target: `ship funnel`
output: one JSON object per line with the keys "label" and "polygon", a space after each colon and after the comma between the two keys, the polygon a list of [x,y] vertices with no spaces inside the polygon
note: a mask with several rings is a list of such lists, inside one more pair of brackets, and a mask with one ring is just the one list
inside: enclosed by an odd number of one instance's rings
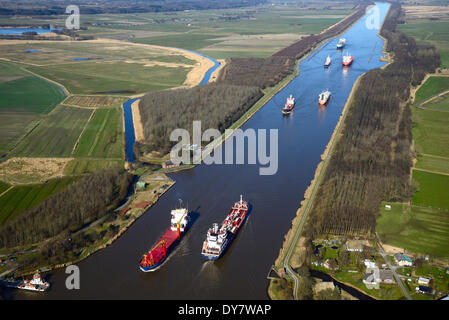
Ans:
{"label": "ship funnel", "polygon": [[243,202],[242,197],[242,195],[240,195],[240,203],[242,203]]}

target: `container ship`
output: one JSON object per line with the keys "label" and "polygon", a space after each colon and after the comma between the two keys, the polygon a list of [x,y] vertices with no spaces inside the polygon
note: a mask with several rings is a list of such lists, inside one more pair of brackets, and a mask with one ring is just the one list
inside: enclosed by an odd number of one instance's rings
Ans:
{"label": "container ship", "polygon": [[350,66],[352,64],[353,60],[353,56],[349,55],[349,53],[347,53],[347,54],[343,56],[343,59],[342,64],[345,66]]}
{"label": "container ship", "polygon": [[49,289],[50,288],[50,284],[42,279],[39,273],[40,272],[38,272],[33,275],[33,279],[29,280],[26,280],[6,281],[3,283],[5,287],[15,288],[23,290],[35,291],[39,292],[43,292]]}
{"label": "container ship", "polygon": [[331,59],[329,55],[328,55],[325,61],[324,65],[325,67],[329,67],[331,63]]}
{"label": "container ship", "polygon": [[336,49],[340,49],[344,48],[344,47],[346,43],[346,39],[344,38],[340,38],[338,42],[336,47],[338,48]]}
{"label": "container ship", "polygon": [[245,220],[249,206],[247,201],[243,201],[241,194],[240,200],[233,205],[228,215],[220,226],[215,222],[209,230],[208,230],[206,239],[203,244],[202,251],[202,256],[208,260],[216,260],[220,258],[236,236],[239,229]]}
{"label": "container ship", "polygon": [[140,262],[140,269],[144,272],[156,271],[163,263],[173,249],[174,249],[189,226],[189,218],[188,211],[185,207],[179,209],[175,209],[171,211],[171,220],[170,227],[156,244],[144,255]]}
{"label": "container ship", "polygon": [[319,104],[321,105],[325,105],[328,101],[331,95],[331,92],[328,90],[321,92],[321,94],[319,96]]}
{"label": "container ship", "polygon": [[290,114],[295,104],[295,99],[294,99],[291,94],[290,96],[287,100],[285,105],[283,109],[282,107],[282,113],[285,115]]}

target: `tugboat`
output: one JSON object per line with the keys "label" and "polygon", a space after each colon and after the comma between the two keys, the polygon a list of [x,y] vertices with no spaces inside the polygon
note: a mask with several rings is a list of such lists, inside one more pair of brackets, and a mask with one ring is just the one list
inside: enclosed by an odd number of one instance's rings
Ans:
{"label": "tugboat", "polygon": [[282,112],[285,116],[286,115],[290,114],[295,104],[295,99],[290,94],[289,99],[288,97],[285,105],[283,109],[282,107]]}
{"label": "tugboat", "polygon": [[190,220],[187,209],[181,207],[182,201],[180,200],[180,208],[171,211],[171,222],[170,227],[156,244],[144,255],[140,262],[140,271],[147,272],[154,271],[160,268],[160,267],[173,249],[180,241],[182,236],[189,226],[189,220]]}
{"label": "tugboat", "polygon": [[329,55],[328,55],[325,62],[324,66],[327,67],[329,67],[331,63],[331,59]]}
{"label": "tugboat", "polygon": [[343,56],[343,59],[342,64],[345,66],[350,66],[352,63],[354,58],[352,58],[354,57],[348,54],[350,53],[347,53],[347,54]]}
{"label": "tugboat", "polygon": [[33,276],[33,280],[20,280],[6,281],[4,282],[4,286],[12,288],[15,288],[23,290],[35,291],[39,292],[43,292],[49,289],[50,288],[50,284],[42,279],[39,272],[36,272]]}
{"label": "tugboat", "polygon": [[219,259],[230,245],[245,220],[249,206],[247,201],[243,201],[241,194],[240,200],[233,205],[228,215],[220,226],[215,222],[209,230],[208,230],[206,239],[203,243],[202,252],[203,257],[208,260],[215,260]]}
{"label": "tugboat", "polygon": [[321,92],[321,94],[319,96],[319,104],[321,105],[325,105],[328,101],[331,95],[331,92],[328,90]]}
{"label": "tugboat", "polygon": [[336,47],[338,48],[336,49],[340,49],[344,48],[344,47],[346,43],[346,39],[344,38],[340,38],[338,42]]}

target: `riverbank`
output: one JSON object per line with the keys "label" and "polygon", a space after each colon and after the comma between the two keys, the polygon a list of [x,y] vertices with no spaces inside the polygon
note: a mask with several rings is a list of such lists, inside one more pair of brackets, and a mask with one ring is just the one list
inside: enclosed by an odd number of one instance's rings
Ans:
{"label": "riverbank", "polygon": [[[291,268],[299,265],[303,263],[300,259],[304,260],[305,247],[300,244],[306,239],[300,236],[302,229],[307,222],[308,214],[312,207],[314,197],[323,178],[334,147],[339,140],[344,123],[352,102],[353,96],[357,89],[361,80],[365,73],[357,78],[353,86],[344,106],[338,122],[324,151],[321,156],[321,160],[316,169],[314,176],[304,194],[304,199],[300,204],[295,216],[292,221],[292,226],[284,237],[284,241],[277,258],[275,261],[275,269],[285,268],[292,277],[296,277]],[[382,50],[384,54],[386,46],[385,41]],[[296,293],[297,288],[294,288],[294,292]],[[380,36],[380,31],[376,34]],[[384,20],[382,24],[386,21]]]}
{"label": "riverbank", "polygon": [[33,267],[32,270],[27,270],[15,272],[15,277],[30,275],[34,273],[36,269],[47,272],[66,267],[70,265],[78,263],[89,257],[100,250],[109,246],[124,234],[130,226],[158,201],[158,199],[174,185],[175,181],[166,176],[164,173],[154,173],[143,178],[139,181],[146,184],[145,188],[140,189],[136,187],[134,191],[130,196],[126,203],[116,210],[116,216],[114,220],[105,222],[103,218],[90,224],[89,226],[79,231],[87,234],[98,233],[105,229],[118,228],[116,233],[111,237],[106,239],[102,238],[98,239],[95,243],[83,249],[78,258],[74,260],[54,265],[45,265],[37,267]]}

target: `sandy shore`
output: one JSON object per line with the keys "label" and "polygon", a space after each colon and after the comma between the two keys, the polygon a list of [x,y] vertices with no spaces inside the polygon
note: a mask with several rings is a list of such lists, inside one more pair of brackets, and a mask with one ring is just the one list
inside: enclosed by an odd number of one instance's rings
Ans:
{"label": "sandy shore", "polygon": [[143,141],[144,139],[143,127],[140,114],[139,105],[140,100],[135,100],[131,105],[132,114],[134,126],[135,136],[135,141],[138,142]]}
{"label": "sandy shore", "polygon": [[219,75],[221,71],[225,66],[226,64],[226,60],[224,59],[217,59],[217,60],[220,64],[220,65],[211,75],[210,81],[208,82],[213,82],[217,81]]}

